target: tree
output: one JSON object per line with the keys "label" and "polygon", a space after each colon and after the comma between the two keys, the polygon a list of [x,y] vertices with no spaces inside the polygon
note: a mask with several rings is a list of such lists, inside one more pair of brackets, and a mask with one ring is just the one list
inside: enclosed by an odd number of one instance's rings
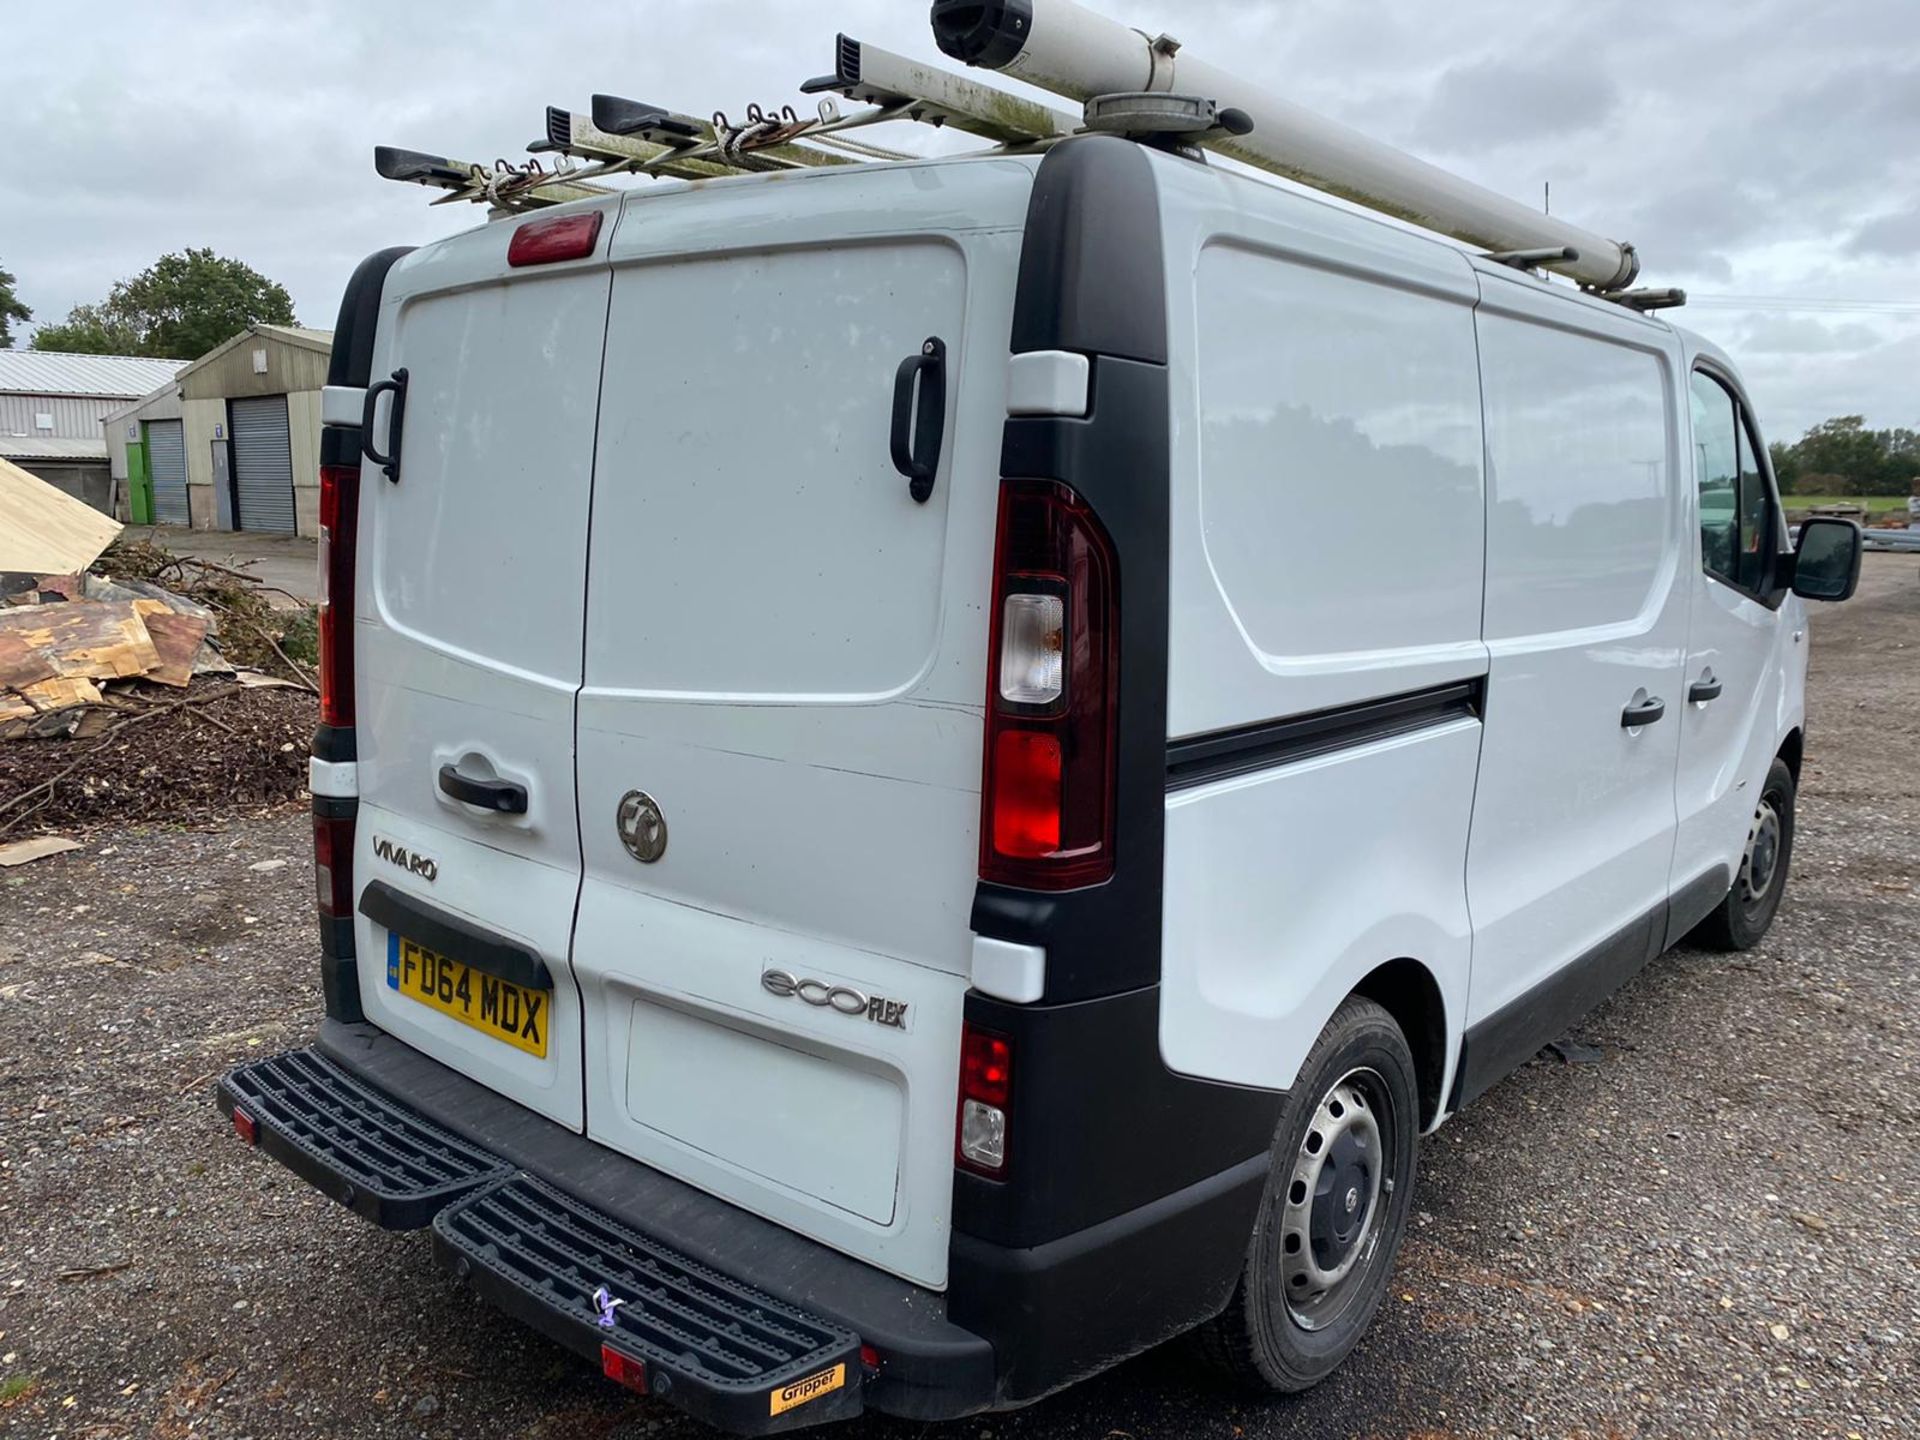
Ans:
{"label": "tree", "polygon": [[116,283],[105,302],[75,307],[63,324],[41,327],[32,344],[38,350],[135,355],[194,360],[252,324],[296,324],[289,292],[240,261],[218,256],[209,248],[165,255],[138,276]]}
{"label": "tree", "polygon": [[1861,415],[1836,417],[1816,425],[1793,444],[1772,446],[1775,469],[1783,490],[1801,494],[1871,496],[1907,495],[1916,477],[1920,477],[1920,434],[1908,429],[1868,430]]}
{"label": "tree", "polygon": [[12,322],[17,321],[24,323],[31,320],[33,311],[18,299],[14,289],[16,282],[14,275],[0,266],[0,349],[9,349],[13,347]]}

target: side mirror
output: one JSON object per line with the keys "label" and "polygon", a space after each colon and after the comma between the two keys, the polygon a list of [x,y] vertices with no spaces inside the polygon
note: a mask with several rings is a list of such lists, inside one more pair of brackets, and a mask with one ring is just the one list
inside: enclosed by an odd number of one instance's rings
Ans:
{"label": "side mirror", "polygon": [[1795,594],[1807,600],[1832,602],[1848,600],[1855,593],[1862,568],[1863,532],[1853,521],[1831,518],[1812,518],[1802,524],[1796,549],[1792,587]]}

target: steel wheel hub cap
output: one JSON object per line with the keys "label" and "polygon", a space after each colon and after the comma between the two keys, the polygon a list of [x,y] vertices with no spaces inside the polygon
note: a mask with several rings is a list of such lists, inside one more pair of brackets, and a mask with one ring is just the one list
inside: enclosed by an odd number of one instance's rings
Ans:
{"label": "steel wheel hub cap", "polygon": [[1288,1312],[1297,1324],[1311,1331],[1329,1324],[1361,1288],[1352,1282],[1367,1268],[1378,1247],[1382,1201],[1392,1193],[1392,1181],[1383,1174],[1389,1162],[1385,1138],[1392,1116],[1381,1113],[1384,1086],[1372,1071],[1356,1069],[1327,1091],[1306,1131],[1290,1175],[1282,1212],[1281,1277]]}
{"label": "steel wheel hub cap", "polygon": [[1763,800],[1753,820],[1744,858],[1742,882],[1744,897],[1748,902],[1756,902],[1764,898],[1771,888],[1778,865],[1781,842],[1781,825],[1778,813],[1770,797]]}

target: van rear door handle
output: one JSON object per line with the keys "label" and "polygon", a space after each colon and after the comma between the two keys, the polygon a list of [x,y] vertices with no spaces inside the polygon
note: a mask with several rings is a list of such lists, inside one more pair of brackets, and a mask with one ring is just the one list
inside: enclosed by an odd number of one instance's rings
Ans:
{"label": "van rear door handle", "polygon": [[1665,703],[1657,698],[1649,698],[1626,706],[1622,714],[1622,727],[1631,729],[1647,726],[1658,722],[1665,716]]}
{"label": "van rear door handle", "polygon": [[897,370],[892,412],[890,446],[892,461],[901,474],[910,480],[910,494],[915,503],[926,504],[933,492],[942,448],[947,406],[946,383],[946,346],[939,337],[929,337],[919,353],[904,360]]}
{"label": "van rear door handle", "polygon": [[478,779],[464,775],[452,764],[442,765],[438,775],[439,787],[442,793],[459,802],[503,814],[524,815],[528,809],[528,791],[524,786],[508,781],[496,779]]}
{"label": "van rear door handle", "polygon": [[1689,688],[1688,698],[1690,703],[1702,704],[1710,702],[1720,697],[1723,692],[1723,685],[1709,670]]}

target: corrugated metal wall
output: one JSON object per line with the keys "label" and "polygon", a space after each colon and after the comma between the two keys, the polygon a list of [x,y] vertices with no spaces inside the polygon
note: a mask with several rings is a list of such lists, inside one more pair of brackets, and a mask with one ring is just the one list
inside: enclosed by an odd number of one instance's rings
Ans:
{"label": "corrugated metal wall", "polygon": [[[101,440],[101,418],[126,404],[124,399],[41,396],[0,393],[0,435],[71,439]],[[53,430],[36,429],[36,414],[50,414],[53,419]]]}

